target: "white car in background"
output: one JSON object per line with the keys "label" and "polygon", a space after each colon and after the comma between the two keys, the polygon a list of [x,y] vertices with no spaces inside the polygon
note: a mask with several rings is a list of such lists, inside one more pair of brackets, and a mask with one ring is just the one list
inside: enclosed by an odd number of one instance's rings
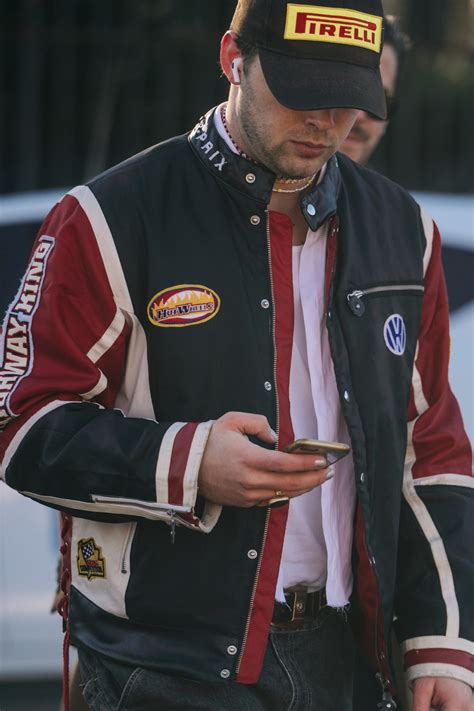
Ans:
{"label": "white car in background", "polygon": [[[62,669],[62,624],[59,615],[50,613],[55,591],[59,548],[58,513],[20,495],[0,482],[0,680],[59,677]],[[452,349],[450,369],[451,385],[460,403],[467,431],[472,441],[474,436],[474,372],[474,299],[472,275],[474,271],[474,197],[439,194],[415,194],[416,198],[436,220],[443,236],[445,264],[450,292]],[[2,267],[0,294],[0,320],[15,292],[36,231],[49,209],[63,194],[63,190],[29,193],[0,197],[0,263]]]}

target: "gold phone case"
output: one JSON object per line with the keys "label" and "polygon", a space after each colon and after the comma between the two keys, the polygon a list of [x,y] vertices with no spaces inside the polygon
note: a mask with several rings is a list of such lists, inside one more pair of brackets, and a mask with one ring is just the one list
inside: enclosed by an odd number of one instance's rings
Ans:
{"label": "gold phone case", "polygon": [[332,464],[348,454],[350,452],[350,448],[347,444],[338,442],[328,442],[311,439],[299,439],[290,444],[285,450],[287,453],[309,453],[320,454],[326,457],[329,464]]}

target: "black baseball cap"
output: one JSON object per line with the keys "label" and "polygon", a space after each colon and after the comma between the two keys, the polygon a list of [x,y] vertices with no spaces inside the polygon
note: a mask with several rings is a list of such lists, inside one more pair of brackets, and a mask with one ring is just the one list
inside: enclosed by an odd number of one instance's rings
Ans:
{"label": "black baseball cap", "polygon": [[386,104],[379,68],[383,42],[383,12],[381,0],[324,0],[324,5],[318,5],[313,2],[287,2],[283,0],[239,0],[230,27],[242,40],[257,47],[264,76],[273,96],[284,106],[298,110],[310,110],[330,108],[357,108],[368,112],[382,119],[386,119]]}

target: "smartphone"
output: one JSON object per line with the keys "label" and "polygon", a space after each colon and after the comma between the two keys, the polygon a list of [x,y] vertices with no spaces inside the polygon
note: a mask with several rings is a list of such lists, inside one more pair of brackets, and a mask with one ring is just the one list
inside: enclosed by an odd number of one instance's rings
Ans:
{"label": "smartphone", "polygon": [[[310,453],[319,454],[325,456],[329,465],[333,464],[340,459],[345,456],[350,452],[350,448],[348,444],[337,442],[328,442],[311,439],[300,439],[293,442],[285,448],[285,452],[290,453]],[[288,497],[282,496],[270,499],[266,504],[267,506],[276,507],[284,505],[289,501]]]}
{"label": "smartphone", "polygon": [[327,458],[328,464],[333,464],[340,459],[345,456],[350,452],[350,448],[348,444],[337,442],[328,442],[311,439],[298,439],[286,447],[285,451],[289,453],[311,453],[323,455]]}

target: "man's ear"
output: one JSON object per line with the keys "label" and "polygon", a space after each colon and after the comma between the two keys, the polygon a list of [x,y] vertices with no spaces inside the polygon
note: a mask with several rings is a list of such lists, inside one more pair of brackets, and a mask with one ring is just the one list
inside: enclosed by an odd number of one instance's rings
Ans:
{"label": "man's ear", "polygon": [[228,30],[224,35],[221,41],[220,58],[221,66],[224,73],[231,84],[238,85],[241,83],[241,76],[240,76],[242,61],[243,61],[239,50],[236,43],[236,34]]}

